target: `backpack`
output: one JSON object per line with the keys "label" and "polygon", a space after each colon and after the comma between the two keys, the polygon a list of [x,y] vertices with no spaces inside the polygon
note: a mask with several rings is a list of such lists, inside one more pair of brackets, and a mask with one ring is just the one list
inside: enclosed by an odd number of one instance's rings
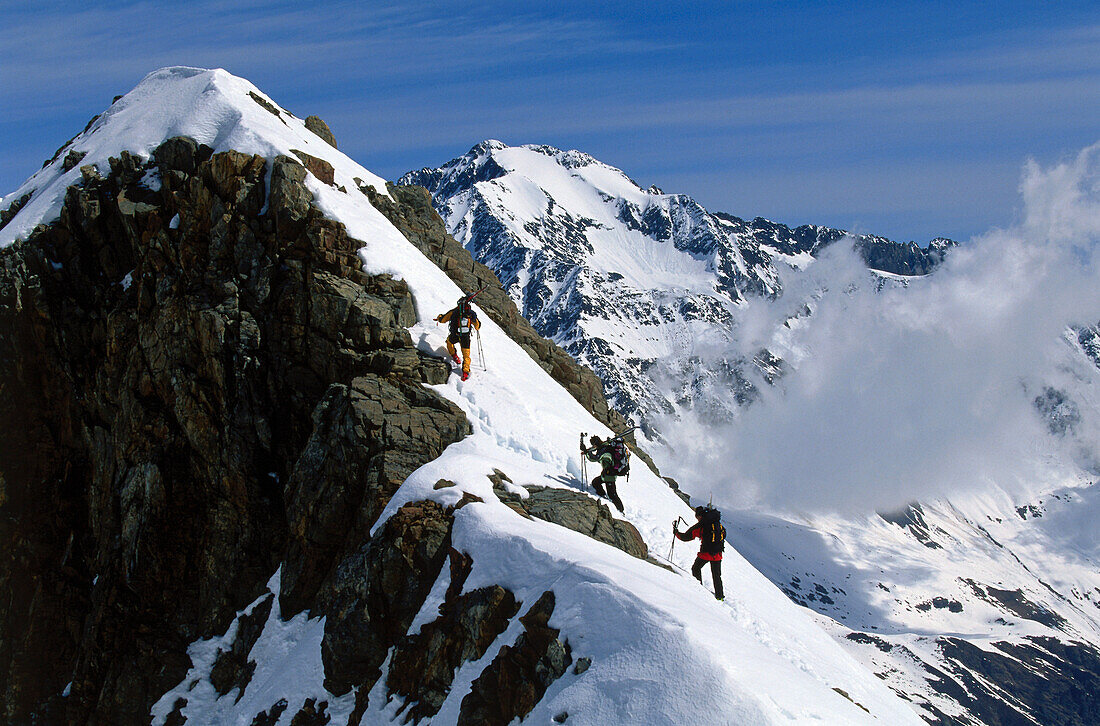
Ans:
{"label": "backpack", "polygon": [[476,314],[470,306],[469,298],[464,298],[460,299],[454,310],[453,314],[450,321],[450,329],[453,334],[466,333],[470,333],[472,322],[477,318]]}
{"label": "backpack", "polygon": [[701,551],[711,554],[723,552],[726,533],[725,527],[720,524],[720,512],[712,507],[707,506],[700,520],[700,533]]}
{"label": "backpack", "polygon": [[620,438],[609,443],[606,450],[611,454],[612,460],[612,465],[608,473],[618,476],[622,476],[629,475],[629,451],[623,441]]}

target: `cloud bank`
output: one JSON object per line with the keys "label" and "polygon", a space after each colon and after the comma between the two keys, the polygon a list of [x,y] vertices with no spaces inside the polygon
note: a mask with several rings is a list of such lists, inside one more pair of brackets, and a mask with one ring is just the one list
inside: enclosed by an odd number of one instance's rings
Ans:
{"label": "cloud bank", "polygon": [[[953,251],[935,275],[879,291],[850,245],[837,244],[804,273],[788,275],[784,295],[776,302],[753,301],[740,323],[736,354],[749,354],[765,345],[789,361],[794,369],[775,386],[761,385],[761,397],[729,423],[714,425],[690,419],[663,425],[680,470],[674,473],[691,492],[734,506],[755,502],[794,511],[880,509],[994,486],[1017,498],[1078,476],[1096,462],[1100,444],[1100,372],[1066,334],[1068,325],[1095,325],[1100,316],[1100,143],[1053,167],[1026,164],[1021,183],[1021,222],[1010,228],[993,230]],[[1050,390],[1065,394],[1073,425],[1065,435],[1054,435],[1034,403]],[[813,312],[784,324],[808,303]]]}

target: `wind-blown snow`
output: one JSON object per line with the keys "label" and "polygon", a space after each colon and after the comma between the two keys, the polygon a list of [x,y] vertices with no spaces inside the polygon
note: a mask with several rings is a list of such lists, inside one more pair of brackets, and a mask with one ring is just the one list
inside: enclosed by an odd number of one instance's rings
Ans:
{"label": "wind-blown snow", "polygon": [[[580,479],[577,433],[610,434],[491,320],[483,318],[484,357],[467,383],[454,378],[435,389],[467,411],[474,433],[410,476],[384,512],[383,520],[405,501],[427,498],[454,505],[465,491],[484,499],[457,511],[453,542],[475,562],[466,589],[494,583],[510,588],[527,607],[549,588],[558,600],[551,623],[570,644],[574,658],[591,657],[593,666],[579,677],[570,671],[552,686],[529,720],[541,724],[565,710],[574,724],[697,723],[702,708],[715,723],[921,724],[916,714],[822,630],[809,612],[796,606],[736,552],[728,549],[724,569],[728,601],[721,603],[683,571],[695,555],[690,544],[678,544],[673,559],[679,569],[668,571],[559,526],[521,517],[496,499],[487,476],[497,467],[518,483],[588,489]],[[15,199],[34,189],[31,200],[0,233],[0,245],[7,245],[57,216],[65,188],[79,179],[79,169],[63,172],[60,165],[68,150],[87,152],[82,162],[106,170],[106,159],[125,150],[146,156],[166,138],[185,134],[220,151],[230,149],[272,157],[296,148],[332,163],[340,189],[307,177],[319,207],[364,243],[360,253],[368,273],[390,272],[406,280],[415,296],[419,322],[410,330],[419,347],[432,352],[442,349],[445,330],[430,320],[452,305],[460,290],[385,219],[356,188],[355,176],[384,193],[384,182],[307,131],[296,117],[263,109],[248,93],[265,97],[249,83],[220,70],[169,68],[154,72],[103,114],[56,159],[15,192]],[[278,723],[287,725],[306,697],[328,701],[334,724],[346,722],[351,697],[337,699],[324,690],[320,650],[324,621],[300,616],[283,622],[276,603],[250,658],[257,661],[257,670],[239,703],[235,691],[219,698],[207,679],[219,648],[230,647],[236,624],[221,637],[191,645],[192,672],[153,707],[154,723],[163,723],[178,697],[186,697],[189,722],[246,724],[281,697],[289,703]],[[630,479],[619,487],[628,519],[639,529],[653,555],[663,555],[671,543],[672,520],[692,513],[662,480],[637,461]],[[452,722],[471,681],[502,645],[514,641],[521,629],[515,622],[479,663],[463,665],[436,723]],[[365,722],[388,721],[396,706],[385,702],[378,684]],[[435,491],[434,482],[449,478],[456,486]],[[600,183],[626,185],[628,180],[609,178]],[[413,626],[419,628],[430,614],[426,609]],[[278,572],[268,590],[278,593]]]}

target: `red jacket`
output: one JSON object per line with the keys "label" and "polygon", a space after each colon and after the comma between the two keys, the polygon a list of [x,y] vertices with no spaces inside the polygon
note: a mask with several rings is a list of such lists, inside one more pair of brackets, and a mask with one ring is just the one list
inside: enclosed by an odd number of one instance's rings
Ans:
{"label": "red jacket", "polygon": [[723,557],[722,553],[726,532],[723,526],[718,521],[704,523],[697,523],[684,533],[676,532],[676,536],[683,541],[699,538],[701,542],[698,558],[707,561],[721,561]]}

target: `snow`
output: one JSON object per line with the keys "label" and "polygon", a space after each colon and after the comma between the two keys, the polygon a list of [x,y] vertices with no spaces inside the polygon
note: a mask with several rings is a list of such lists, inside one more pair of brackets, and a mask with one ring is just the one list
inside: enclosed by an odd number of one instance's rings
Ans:
{"label": "snow", "polygon": [[[284,111],[277,116],[260,106],[248,93],[253,93],[276,106],[267,96],[249,82],[220,69],[212,70],[171,66],[153,72],[98,117],[88,130],[77,136],[53,162],[34,174],[8,198],[18,199],[27,192],[35,192],[23,209],[0,232],[0,249],[29,234],[37,225],[57,218],[67,187],[81,180],[80,166],[94,164],[103,174],[108,171],[107,159],[125,150],[147,158],[162,141],[177,136],[189,136],[219,152],[230,149],[265,156],[269,166],[277,154],[292,156],[291,148],[328,160],[335,168],[335,182],[356,194],[356,177],[385,195],[385,182],[307,130],[303,121]],[[66,172],[62,169],[63,159],[71,151],[87,153],[78,166]]]}
{"label": "snow", "polygon": [[[474,565],[465,590],[500,583],[529,605],[546,589],[554,589],[558,603],[551,621],[574,648],[575,657],[591,656],[594,665],[580,678],[571,678],[536,708],[535,722],[566,710],[577,723],[635,723],[644,714],[650,723],[681,722],[698,714],[701,706],[741,724],[819,721],[826,723],[859,723],[882,719],[890,723],[920,723],[914,712],[889,692],[814,622],[734,551],[728,551],[724,566],[728,602],[719,604],[684,572],[671,573],[579,534],[542,521],[524,519],[496,499],[488,475],[498,468],[519,484],[588,489],[580,480],[577,433],[610,434],[484,314],[481,331],[486,361],[477,360],[470,381],[451,380],[433,388],[465,410],[474,432],[413,473],[386,507],[374,529],[406,502],[428,498],[452,506],[467,492],[485,501],[458,510],[453,538],[456,547],[472,556]],[[406,280],[416,300],[418,321],[409,331],[421,349],[440,353],[447,331],[431,319],[450,308],[461,291],[361,197],[348,196],[310,179],[319,209],[344,223],[352,236],[366,242],[360,253],[367,272],[396,274]],[[693,513],[660,478],[636,461],[630,479],[619,487],[627,520],[638,528],[653,554],[665,552],[671,542],[671,524],[679,515],[693,522]],[[465,691],[456,687],[437,720],[449,723]],[[693,550],[684,544],[675,553],[675,562],[684,569],[695,559]],[[831,689],[840,687],[871,711],[870,716]],[[455,482],[455,487],[433,489],[442,477]]]}
{"label": "snow", "polygon": [[[496,499],[487,475],[500,468],[518,484],[566,487],[585,492],[577,448],[578,433],[610,434],[486,315],[480,332],[485,354],[466,383],[454,378],[433,388],[467,412],[473,432],[409,476],[380,517],[376,529],[403,503],[426,498],[453,505],[467,492],[484,500],[457,510],[452,543],[474,560],[465,590],[497,583],[511,590],[527,609],[545,590],[554,590],[557,604],[550,623],[572,647],[573,658],[591,657],[591,669],[578,676],[570,671],[553,685],[528,720],[541,724],[566,711],[572,724],[653,724],[698,721],[702,712],[713,723],[922,724],[920,718],[827,633],[812,613],[795,605],[731,547],[722,566],[728,601],[721,603],[683,571],[694,558],[694,548],[682,543],[673,553],[677,571],[666,570],[575,532],[542,521],[524,519]],[[307,177],[318,207],[364,243],[360,255],[368,273],[388,272],[407,281],[416,301],[417,320],[409,332],[422,350],[440,352],[446,331],[431,318],[451,307],[461,291],[356,190],[355,176],[384,193],[384,182],[304,129],[301,121],[285,112],[276,117],[247,95],[262,95],[253,85],[221,70],[168,68],[150,74],[73,142],[72,149],[88,152],[84,161],[105,169],[106,159],[124,149],[147,156],[163,139],[187,134],[219,151],[229,149],[272,156],[297,148],[330,162],[346,192]],[[238,703],[236,690],[219,698],[208,679],[219,650],[229,648],[236,634],[237,620],[220,636],[190,645],[191,668],[185,678],[153,705],[153,723],[163,724],[178,698],[188,699],[183,712],[189,722],[246,724],[281,698],[289,703],[278,723],[287,724],[307,697],[328,702],[333,724],[347,723],[355,693],[336,698],[324,690],[320,647],[325,621],[302,614],[284,622],[278,607],[279,572],[267,584],[276,599],[250,658],[257,662],[257,672]],[[636,460],[630,479],[619,486],[627,520],[637,528],[655,556],[671,545],[671,524],[678,516],[692,521],[692,512],[659,477]],[[0,234],[2,247],[57,215],[65,188],[79,179],[79,170],[62,173],[59,159],[32,177],[16,194],[37,189],[31,201]],[[469,685],[503,645],[513,642],[522,630],[517,618],[478,663],[464,663],[435,723],[453,723]],[[574,156],[572,173],[642,202],[652,198],[624,178]],[[631,274],[652,275],[657,257],[681,259],[686,283],[704,263],[649,241]],[[383,679],[373,688],[365,723],[391,722],[402,704],[386,699]],[[413,633],[430,620],[447,587],[442,575],[412,624]],[[513,200],[534,207],[542,203],[532,189],[528,198]],[[554,197],[571,193],[563,176]],[[438,490],[432,486],[443,477],[457,485]],[[574,201],[595,205],[599,196]]]}
{"label": "snow", "polygon": [[187,648],[192,666],[181,683],[163,695],[151,708],[152,724],[164,724],[179,698],[188,702],[182,711],[188,723],[248,726],[259,712],[267,710],[281,698],[289,704],[277,722],[281,726],[288,725],[306,699],[322,694],[335,723],[346,723],[354,705],[354,690],[337,699],[323,689],[323,667],[321,659],[321,641],[324,630],[324,618],[311,619],[303,612],[288,620],[282,620],[278,598],[281,571],[277,571],[268,582],[267,591],[239,613],[238,617],[249,614],[265,599],[273,596],[272,607],[260,637],[249,654],[249,659],[256,661],[257,666],[243,696],[236,687],[220,698],[209,679],[219,652],[231,650],[240,621],[236,618],[222,636],[197,641]]}

